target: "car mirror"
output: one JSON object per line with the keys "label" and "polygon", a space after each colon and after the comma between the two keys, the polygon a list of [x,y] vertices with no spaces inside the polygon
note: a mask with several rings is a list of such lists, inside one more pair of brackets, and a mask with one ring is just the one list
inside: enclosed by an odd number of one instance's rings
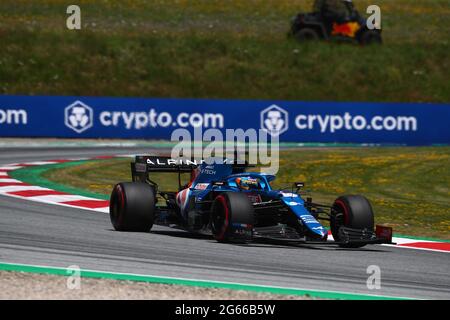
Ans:
{"label": "car mirror", "polygon": [[304,182],[295,182],[294,185],[295,189],[296,187],[296,192],[299,192],[300,189],[304,188],[305,184]]}

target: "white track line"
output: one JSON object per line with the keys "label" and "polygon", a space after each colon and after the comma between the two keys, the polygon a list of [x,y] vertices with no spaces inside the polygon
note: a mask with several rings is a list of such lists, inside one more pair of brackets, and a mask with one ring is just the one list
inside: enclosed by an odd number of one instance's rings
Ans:
{"label": "white track line", "polygon": [[33,201],[51,203],[58,204],[62,202],[72,201],[83,200],[92,200],[92,198],[84,197],[85,196],[71,195],[42,195],[44,196],[39,196],[25,197],[29,200]]}
{"label": "white track line", "polygon": [[22,181],[14,179],[8,177],[6,178],[0,177],[0,183],[9,183],[13,182],[15,183],[19,183]]}
{"label": "white track line", "polygon": [[[36,186],[3,186],[5,187],[0,187],[0,193],[2,194],[9,195],[8,192],[24,191],[33,190],[52,190],[47,188]],[[22,199],[26,199],[26,197],[21,197]]]}
{"label": "white track line", "polygon": [[4,166],[0,167],[0,171],[4,170],[6,171],[10,171],[22,168],[22,166],[14,166],[8,165],[10,166]]}

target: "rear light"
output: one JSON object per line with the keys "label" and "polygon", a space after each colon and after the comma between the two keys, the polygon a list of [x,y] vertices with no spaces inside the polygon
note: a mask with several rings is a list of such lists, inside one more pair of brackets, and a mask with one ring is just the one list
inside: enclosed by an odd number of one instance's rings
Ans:
{"label": "rear light", "polygon": [[392,227],[383,226],[379,225],[376,225],[376,234],[377,238],[379,238],[387,240],[388,242],[392,242],[392,238],[393,232]]}

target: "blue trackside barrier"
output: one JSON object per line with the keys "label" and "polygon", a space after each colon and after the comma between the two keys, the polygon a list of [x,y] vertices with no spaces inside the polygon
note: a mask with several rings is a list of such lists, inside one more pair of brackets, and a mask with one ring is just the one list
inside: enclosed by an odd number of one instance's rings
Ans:
{"label": "blue trackside barrier", "polygon": [[279,137],[280,142],[356,143],[417,145],[450,144],[450,104],[406,103],[311,102],[293,101],[182,99],[128,98],[54,96],[18,96],[2,95],[0,99],[0,137],[7,137],[104,138],[163,139],[170,139],[173,129],[184,128],[192,132],[195,127],[205,129],[218,129],[225,135],[225,129],[263,129],[271,135]]}

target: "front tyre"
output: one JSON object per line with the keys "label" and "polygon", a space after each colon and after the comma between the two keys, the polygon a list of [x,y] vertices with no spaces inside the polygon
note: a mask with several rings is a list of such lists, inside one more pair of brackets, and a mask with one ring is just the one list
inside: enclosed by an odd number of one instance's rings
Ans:
{"label": "front tyre", "polygon": [[111,222],[115,230],[120,231],[149,232],[152,227],[155,213],[155,193],[153,187],[146,183],[138,182],[123,182],[116,185],[113,189],[110,199],[110,216]]}
{"label": "front tyre", "polygon": [[382,38],[380,32],[373,30],[368,30],[364,32],[363,33],[360,38],[360,44],[365,46],[368,45],[374,45],[372,44],[378,45],[382,44]]}
{"label": "front tyre", "polygon": [[216,197],[211,208],[211,230],[214,237],[218,242],[241,241],[250,240],[254,222],[254,212],[252,204],[246,195],[242,193],[222,193]]}
{"label": "front tyre", "polygon": [[[348,195],[346,196],[342,196],[336,199],[332,208],[330,224],[332,234],[335,241],[340,242],[344,239],[340,239],[339,229],[342,227],[346,227],[350,228],[363,230],[364,229],[372,231],[374,230],[374,216],[372,208],[369,201],[364,196],[358,195]],[[340,246],[354,248],[363,247],[365,243],[359,243],[355,244],[350,243],[348,244],[343,244]]]}

